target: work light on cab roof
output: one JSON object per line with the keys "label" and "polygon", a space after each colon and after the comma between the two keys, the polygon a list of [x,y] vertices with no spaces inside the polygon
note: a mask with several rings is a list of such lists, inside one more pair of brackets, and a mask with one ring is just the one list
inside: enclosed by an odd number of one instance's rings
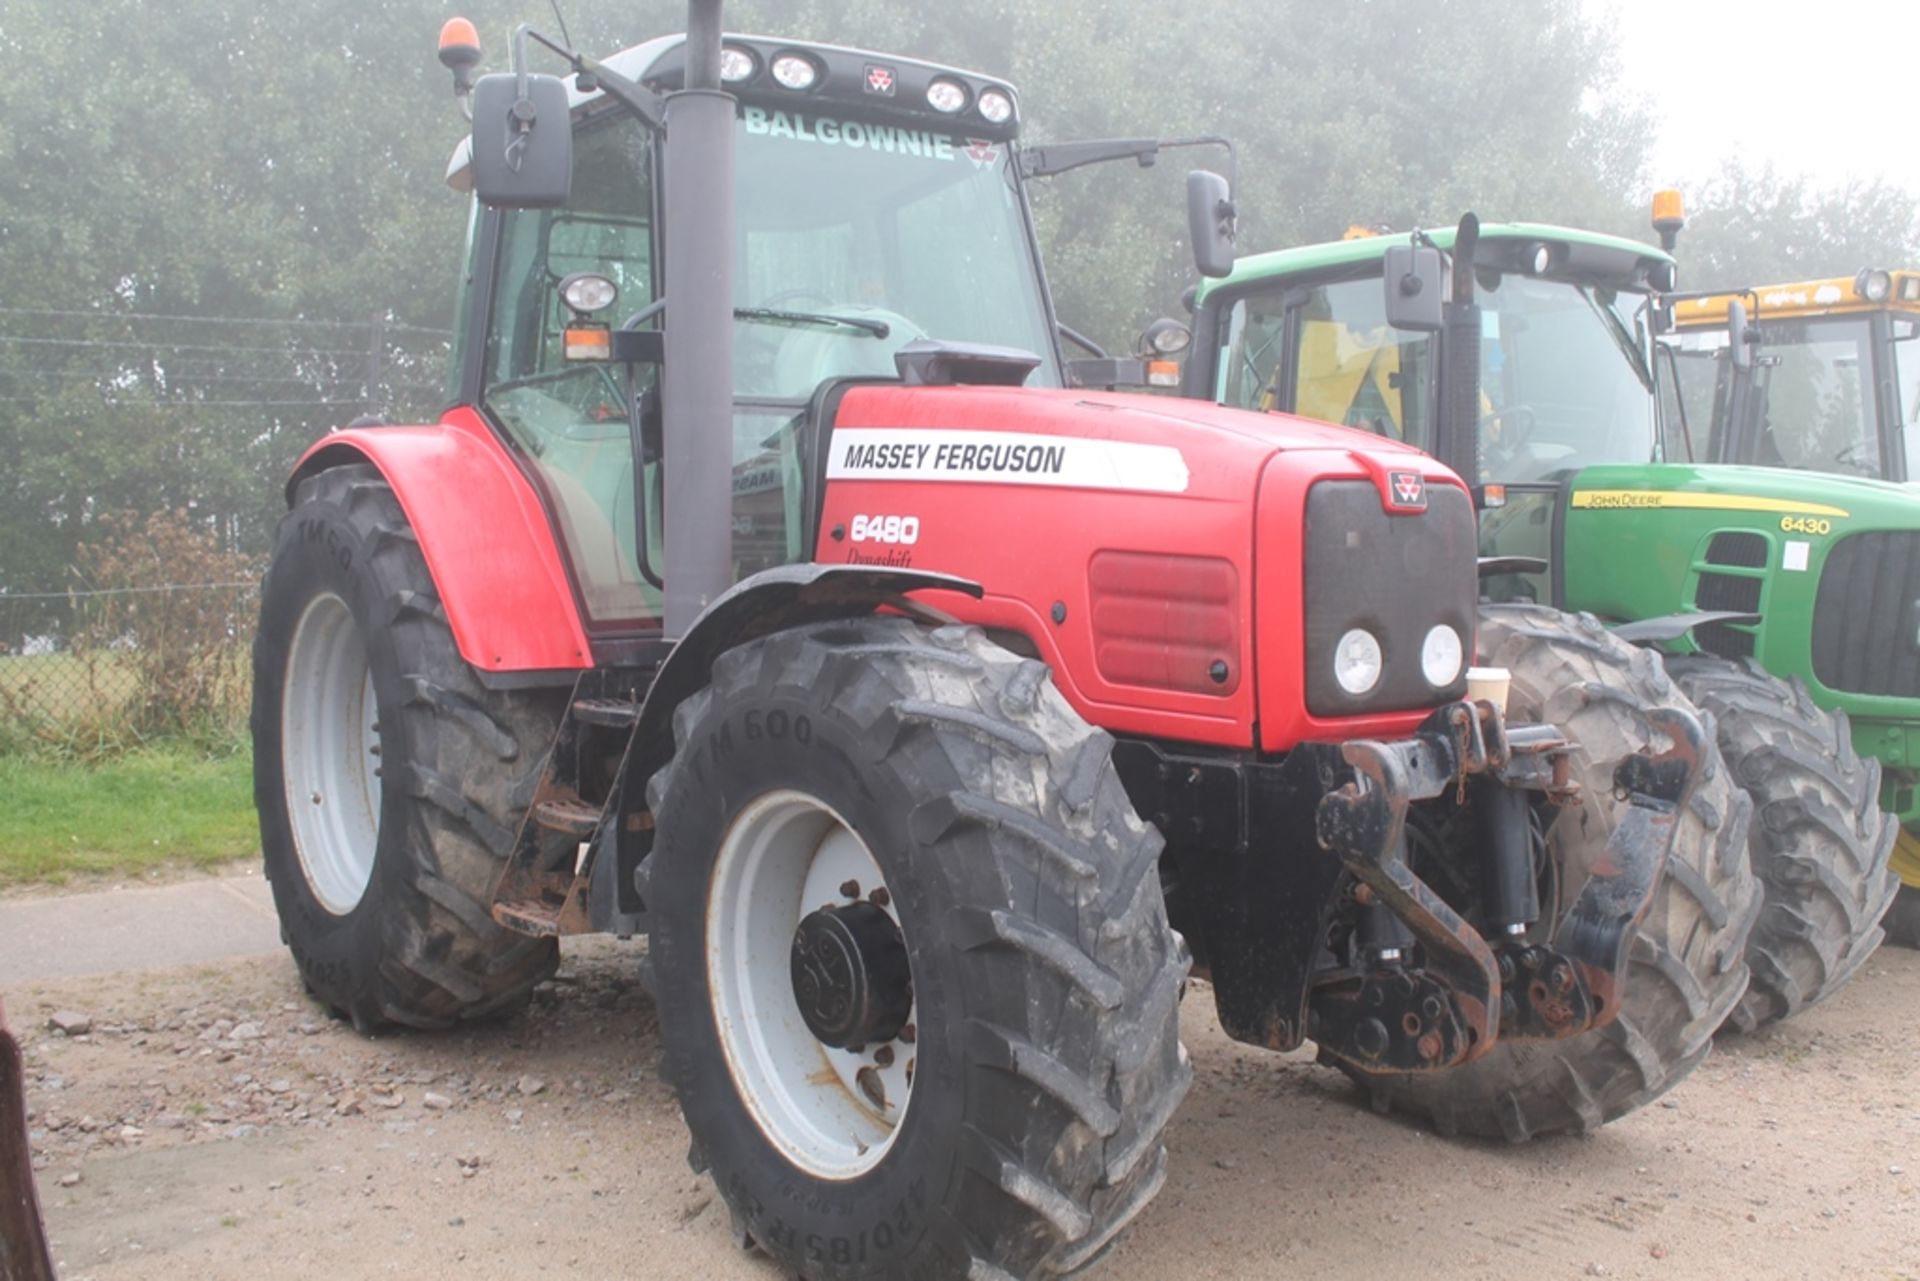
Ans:
{"label": "work light on cab roof", "polygon": [[778,55],[772,60],[771,71],[774,79],[785,88],[796,91],[803,91],[812,87],[818,79],[819,71],[817,64],[811,59],[802,54],[787,52]]}

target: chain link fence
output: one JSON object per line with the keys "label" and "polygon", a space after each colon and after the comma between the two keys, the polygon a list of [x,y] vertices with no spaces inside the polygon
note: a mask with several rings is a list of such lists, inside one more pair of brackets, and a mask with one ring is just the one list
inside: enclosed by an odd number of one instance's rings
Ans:
{"label": "chain link fence", "polygon": [[256,580],[93,588],[63,592],[0,594],[0,756],[53,749],[83,755],[122,750],[156,738],[230,739],[244,730],[250,672],[249,656],[259,593]]}

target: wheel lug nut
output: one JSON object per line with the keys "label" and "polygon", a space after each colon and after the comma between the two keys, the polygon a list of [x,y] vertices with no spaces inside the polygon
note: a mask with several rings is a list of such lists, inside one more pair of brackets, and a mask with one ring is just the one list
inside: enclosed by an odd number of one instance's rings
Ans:
{"label": "wheel lug nut", "polygon": [[856,1074],[856,1083],[863,1094],[874,1106],[883,1110],[887,1107],[885,1087],[877,1071],[871,1067],[863,1067]]}
{"label": "wheel lug nut", "polygon": [[905,1066],[905,1078],[907,1086],[911,1087],[913,1079],[916,1060],[910,1057]]}
{"label": "wheel lug nut", "polygon": [[874,1062],[881,1067],[890,1067],[894,1063],[895,1057],[892,1047],[888,1045],[879,1048],[874,1055]]}
{"label": "wheel lug nut", "polygon": [[847,898],[857,900],[860,896],[860,886],[856,880],[848,880],[839,887],[841,895]]}
{"label": "wheel lug nut", "polygon": [[869,901],[876,906],[886,909],[890,904],[890,893],[883,885],[874,889],[869,897]]}
{"label": "wheel lug nut", "polygon": [[904,1025],[898,1035],[897,1039],[904,1043],[911,1044],[915,1042],[917,1035],[917,1026],[911,1022]]}
{"label": "wheel lug nut", "polygon": [[311,802],[316,805],[322,804],[322,797],[320,793],[316,791],[311,794]]}

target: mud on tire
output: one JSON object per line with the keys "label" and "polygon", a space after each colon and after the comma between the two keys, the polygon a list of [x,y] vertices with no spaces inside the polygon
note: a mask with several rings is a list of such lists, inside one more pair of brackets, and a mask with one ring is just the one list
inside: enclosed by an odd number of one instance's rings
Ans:
{"label": "mud on tire", "polygon": [[[674,720],[676,755],[648,787],[658,836],[643,873],[654,929],[649,945],[667,1068],[691,1131],[695,1169],[709,1168],[741,1235],[804,1278],[1058,1276],[1095,1258],[1160,1189],[1166,1170],[1162,1131],[1191,1081],[1176,1015],[1189,957],[1167,922],[1157,875],[1160,835],[1136,817],[1109,760],[1112,739],[1078,719],[1053,687],[1045,664],[1012,656],[969,627],[927,631],[904,620],[871,619],[798,628],[735,648],[716,661],[711,685],[682,704]],[[919,1073],[882,1157],[851,1178],[820,1179],[783,1153],[745,1101],[719,1030],[707,946],[710,877],[742,807],[785,788],[816,798],[844,820],[883,872],[911,959]],[[808,743],[774,742],[768,726],[794,738],[804,717]]]}
{"label": "mud on tire", "polygon": [[[265,862],[286,942],[313,993],[364,1030],[388,1024],[435,1028],[501,1011],[519,1001],[556,966],[555,941],[523,938],[494,924],[487,907],[564,705],[565,691],[495,692],[482,686],[459,654],[415,536],[390,488],[373,467],[353,464],[303,480],[281,525],[262,593],[253,693],[254,784]],[[304,780],[287,778],[283,738],[290,647],[310,605],[329,594],[345,604],[364,651],[376,698],[381,793],[371,877],[351,910],[337,912],[322,901],[302,859],[288,807],[313,802]]]}
{"label": "mud on tire", "polygon": [[1755,808],[1748,844],[1753,868],[1764,888],[1764,906],[1747,949],[1753,982],[1730,1016],[1731,1026],[1746,1032],[1820,1002],[1846,983],[1883,939],[1882,923],[1899,885],[1888,866],[1899,824],[1879,807],[1880,762],[1856,755],[1846,714],[1819,709],[1801,681],[1775,678],[1751,660],[1732,661],[1703,654],[1667,658],[1668,672],[1694,702],[1714,716],[1722,759]]}
{"label": "mud on tire", "polygon": [[[1441,1133],[1502,1137],[1517,1143],[1545,1133],[1589,1131],[1650,1102],[1679,1082],[1709,1052],[1712,1036],[1747,989],[1746,943],[1762,901],[1745,853],[1750,805],[1716,755],[1708,754],[1692,800],[1679,821],[1667,870],[1632,944],[1624,1007],[1611,1024],[1564,1041],[1503,1041],[1482,1057],[1455,1069],[1429,1073],[1371,1074],[1340,1064],[1370,1096],[1376,1108],[1427,1118]],[[1481,610],[1479,650],[1485,662],[1509,668],[1513,679],[1508,708],[1512,720],[1555,723],[1582,747],[1574,756],[1574,778],[1584,786],[1581,806],[1558,812],[1547,832],[1548,852],[1560,864],[1559,904],[1541,903],[1556,918],[1580,891],[1583,871],[1604,851],[1619,802],[1613,796],[1609,764],[1650,742],[1646,708],[1689,705],[1666,675],[1658,656],[1616,639],[1596,619],[1529,605],[1493,605]]]}

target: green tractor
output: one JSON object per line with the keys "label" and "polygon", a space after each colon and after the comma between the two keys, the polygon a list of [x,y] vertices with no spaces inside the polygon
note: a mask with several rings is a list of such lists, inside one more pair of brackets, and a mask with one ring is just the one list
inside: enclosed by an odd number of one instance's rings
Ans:
{"label": "green tractor", "polygon": [[[1533,601],[1593,615],[1633,642],[1661,649],[1679,686],[1716,718],[1719,746],[1755,807],[1748,848],[1767,903],[1747,948],[1754,982],[1730,1022],[1743,1031],[1792,1014],[1839,989],[1878,944],[1895,885],[1887,866],[1898,826],[1882,808],[1914,816],[1907,735],[1920,750],[1920,665],[1906,552],[1920,536],[1920,509],[1900,486],[1838,477],[1791,477],[1774,469],[1670,462],[1685,419],[1675,404],[1675,370],[1661,343],[1676,266],[1669,253],[1626,239],[1530,223],[1481,226],[1471,214],[1457,228],[1397,237],[1362,237],[1240,258],[1230,277],[1203,283],[1195,295],[1194,351],[1182,378],[1185,394],[1234,406],[1293,412],[1411,443],[1442,458],[1469,480],[1481,511],[1482,593],[1490,601]],[[1893,596],[1904,611],[1899,626],[1854,626],[1879,616]]]}
{"label": "green tractor", "polygon": [[[1920,271],[1865,269],[1850,277],[1792,282],[1675,299],[1673,331],[1662,339],[1682,391],[1682,410],[1700,428],[1688,430],[1681,444],[1706,460],[1908,482],[1920,474],[1920,438]],[[1886,925],[1890,935],[1920,947],[1920,815],[1915,813],[1914,782],[1920,774],[1920,742],[1908,744],[1908,718],[1899,691],[1920,688],[1911,657],[1920,651],[1915,589],[1895,582],[1870,611],[1836,615],[1832,628],[1857,618],[1864,627],[1908,642],[1880,653],[1877,685],[1852,702],[1857,742],[1884,763],[1886,802],[1903,820],[1892,863],[1903,885]],[[1889,563],[1912,546],[1912,536],[1893,533],[1860,548]],[[1816,675],[1823,655],[1828,663],[1825,683],[1849,690],[1860,676],[1833,668],[1835,649],[1815,649]]]}

